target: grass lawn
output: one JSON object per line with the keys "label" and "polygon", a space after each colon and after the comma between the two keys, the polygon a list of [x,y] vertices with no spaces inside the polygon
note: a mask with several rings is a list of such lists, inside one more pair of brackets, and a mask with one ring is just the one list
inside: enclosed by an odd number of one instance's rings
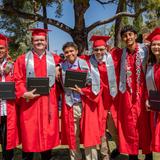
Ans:
{"label": "grass lawn", "polygon": [[[53,149],[52,153],[53,157],[53,160],[70,160],[69,156],[69,152],[66,146],[60,146],[58,147],[54,149]],[[15,151],[15,159],[13,160],[21,160],[21,147],[18,147]],[[128,158],[128,156],[126,155],[121,155],[114,160],[127,160]],[[110,150],[112,151],[115,147],[115,143],[113,141],[109,141]],[[154,153],[154,160],[160,160],[160,153]],[[40,156],[37,152],[34,157],[34,160],[40,160]],[[144,160],[144,155],[140,154],[139,157],[139,159]],[[82,153],[84,153],[83,149],[82,148]],[[1,156],[0,155],[0,160],[1,160]],[[84,157],[84,154],[83,155]]]}

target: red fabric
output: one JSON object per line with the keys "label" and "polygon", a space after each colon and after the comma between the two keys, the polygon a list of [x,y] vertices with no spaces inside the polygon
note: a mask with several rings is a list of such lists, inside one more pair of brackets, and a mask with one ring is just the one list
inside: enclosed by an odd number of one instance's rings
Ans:
{"label": "red fabric", "polygon": [[[110,52],[112,56],[114,63],[116,78],[117,84],[117,88],[119,91],[119,87],[120,71],[120,65],[121,55],[122,53],[120,48],[112,48]],[[118,95],[114,98],[113,103],[110,108],[110,111],[112,115],[112,117],[114,121],[114,123],[117,129],[117,111],[119,103],[118,99],[119,97],[119,92],[118,90]]]}
{"label": "red fabric", "polygon": [[147,40],[151,42],[153,41],[160,40],[160,27],[155,28],[151,33],[150,33],[146,39]]}
{"label": "red fabric", "polygon": [[146,101],[145,96],[146,87],[145,80],[145,76],[142,69],[142,65],[141,68],[140,83],[139,92],[139,96],[136,95],[136,58],[135,54],[137,54],[137,52],[135,53],[134,51],[134,54],[129,53],[127,57],[128,62],[128,66],[130,63],[130,69],[132,72],[131,78],[132,80],[132,84],[131,86],[133,91],[132,95],[130,92],[129,87],[126,83],[126,89],[125,93],[119,93],[119,99],[118,114],[117,121],[118,119],[118,124],[119,144],[119,150],[121,153],[132,154],[138,154],[138,150],[141,149],[143,153],[149,153],[150,151],[151,134],[149,133],[151,132],[149,122],[149,112],[146,111],[145,102]]}
{"label": "red fabric", "polygon": [[[82,114],[80,122],[80,138],[81,142],[84,146],[85,147],[96,146],[94,145],[100,144],[100,140],[99,125],[97,119],[98,119],[97,114],[97,105],[98,97],[94,96],[91,92],[90,86],[85,88],[83,88],[82,91],[84,94],[85,95],[81,96],[82,102]],[[69,148],[72,149],[76,149],[76,142],[74,129],[74,125],[73,108],[66,105],[65,100],[65,96],[63,92],[62,93],[62,134],[61,141],[62,139],[62,144],[69,145]]]}
{"label": "red fabric", "polygon": [[[152,141],[151,145],[153,153],[154,152],[160,152],[160,113],[156,112],[151,112],[151,121],[152,137]],[[154,67],[154,77],[156,86],[158,91],[160,91],[160,66],[159,64],[155,64]]]}
{"label": "red fabric", "polygon": [[6,40],[4,40],[0,39],[0,45],[7,46],[7,44]]}
{"label": "red fabric", "polygon": [[[18,123],[18,112],[16,106],[16,101],[14,100],[8,100],[6,101],[7,107],[6,105],[7,109],[7,144],[6,149],[9,150],[7,149],[12,149],[16,147],[20,142],[19,140]],[[9,72],[9,74],[5,75],[5,81],[8,82],[13,81],[13,76],[12,72]],[[0,75],[0,81],[2,81],[2,77]]]}
{"label": "red fabric", "polygon": [[32,31],[32,36],[47,36],[48,32],[49,31],[51,30],[39,28],[34,28],[29,30]]}
{"label": "red fabric", "polygon": [[[28,152],[40,152],[51,149],[56,146],[59,145],[59,133],[58,114],[57,95],[56,88],[56,84],[54,84],[50,90],[50,92],[49,96],[41,96],[29,101],[30,102],[26,102],[26,99],[25,99],[21,97],[26,91],[26,73],[25,58],[25,54],[24,54],[17,58],[17,59],[15,63],[15,69],[14,76],[16,84],[16,93],[19,101],[20,113],[20,123],[21,131],[22,143],[23,151]],[[46,55],[44,55],[41,60],[36,54],[34,54],[34,68],[36,77],[44,77],[47,75],[46,64]],[[59,61],[59,57],[54,54],[53,55],[56,63],[60,62]],[[49,121],[49,112],[51,114],[51,118]],[[50,101],[50,105],[49,107],[49,103]]]}
{"label": "red fabric", "polygon": [[105,46],[106,48],[106,42],[111,38],[108,36],[103,36],[93,35],[90,40],[91,41],[93,41],[93,48],[101,46]]}
{"label": "red fabric", "polygon": [[0,45],[2,45],[6,47],[7,45],[8,47],[9,38],[5,36],[2,34],[0,34]]}
{"label": "red fabric", "polygon": [[[118,96],[117,96],[113,99],[110,95],[109,88],[107,72],[105,63],[99,63],[98,66],[98,68],[100,76],[100,92],[98,95],[99,99],[98,104],[99,102],[98,109],[98,118],[100,130],[100,135],[102,136],[106,135],[105,134],[107,119],[107,115],[108,111],[110,111],[114,120],[115,124],[116,127],[117,125],[117,110]],[[117,81],[118,82],[119,66],[120,58],[120,50],[115,48],[111,50],[111,54],[114,62],[116,78]],[[84,56],[80,56],[87,61],[90,66],[89,60],[91,58],[88,56],[82,55]],[[118,84],[117,82],[117,86],[118,86]]]}

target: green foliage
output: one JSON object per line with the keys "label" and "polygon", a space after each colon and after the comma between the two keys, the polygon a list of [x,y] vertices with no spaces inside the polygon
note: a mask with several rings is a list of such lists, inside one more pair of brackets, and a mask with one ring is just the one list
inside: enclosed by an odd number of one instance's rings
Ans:
{"label": "green foliage", "polygon": [[[114,3],[117,7],[122,5],[123,9],[119,12],[124,11],[129,11],[133,13],[137,12],[138,11],[142,8],[146,9],[144,13],[135,18],[121,17],[119,19],[123,18],[122,19],[122,25],[131,24],[133,24],[137,29],[139,33],[142,33],[142,28],[147,27],[151,29],[155,27],[156,26],[160,26],[160,0],[133,0],[119,1],[117,0],[109,1],[102,0],[101,3],[103,5]],[[11,37],[12,41],[11,46],[10,44],[11,52],[12,56],[15,57],[22,52],[26,50],[31,47],[30,40],[30,36],[27,31],[27,30],[35,25],[35,21],[28,20],[13,16],[12,12],[11,14],[4,15],[0,14],[0,25],[1,29],[5,31],[7,36]],[[4,6],[12,6],[16,9],[23,12],[33,14],[42,14],[42,8],[47,7],[53,7],[54,9],[54,13],[56,14],[53,14],[52,19],[55,20],[54,17],[59,18],[63,16],[63,2],[65,2],[65,0],[14,0],[2,0],[0,1],[4,3]],[[108,34],[112,36],[113,38],[114,34],[114,27],[118,27],[121,28],[119,24],[116,26],[113,24],[112,26],[106,27],[106,25],[96,28],[92,33],[101,35]],[[68,2],[73,3],[81,3],[84,9],[83,5],[89,4],[92,0],[68,0]],[[83,22],[75,20],[75,24],[77,22]],[[86,28],[81,28],[81,30],[86,30]],[[79,30],[76,32],[79,33],[80,28],[77,27]],[[76,13],[79,10],[75,10]]]}
{"label": "green foliage", "polygon": [[[34,26],[34,21],[27,20],[25,19],[10,15],[2,14],[0,16],[0,28],[5,31],[5,33],[9,38],[10,36],[11,41],[10,46],[10,54],[13,59],[14,59],[20,54],[23,52],[24,52],[31,46],[30,41],[30,34],[28,34],[28,28],[30,28]],[[15,7],[21,7],[21,10],[25,11],[23,12],[33,13],[33,3],[29,1],[17,1],[13,0],[13,5],[18,5]],[[7,2],[7,0],[4,0],[4,4],[8,3]]]}
{"label": "green foliage", "polygon": [[146,27],[150,29],[148,30],[152,30],[154,28],[158,26],[160,26],[160,0],[147,0],[148,4],[147,5],[148,9],[146,13],[144,14],[145,18],[145,22],[143,27],[145,28]]}

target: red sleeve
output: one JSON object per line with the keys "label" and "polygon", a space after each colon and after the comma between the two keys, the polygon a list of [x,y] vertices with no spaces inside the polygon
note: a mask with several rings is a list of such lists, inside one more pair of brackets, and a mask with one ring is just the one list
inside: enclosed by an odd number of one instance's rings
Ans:
{"label": "red sleeve", "polygon": [[59,55],[53,53],[53,55],[55,62],[56,65],[62,62],[62,60]]}
{"label": "red sleeve", "polygon": [[26,75],[25,60],[25,55],[21,55],[23,56],[18,57],[14,65],[14,78],[16,91],[16,95],[18,99],[23,96],[23,94],[27,91],[26,86]]}
{"label": "red sleeve", "polygon": [[102,96],[102,92],[103,88],[101,86],[100,91],[98,94],[99,95],[96,95],[92,92],[91,87],[92,86],[89,86],[81,89],[84,94],[83,96],[82,94],[82,98],[84,96],[89,99],[89,100],[93,102],[98,103],[101,96]]}

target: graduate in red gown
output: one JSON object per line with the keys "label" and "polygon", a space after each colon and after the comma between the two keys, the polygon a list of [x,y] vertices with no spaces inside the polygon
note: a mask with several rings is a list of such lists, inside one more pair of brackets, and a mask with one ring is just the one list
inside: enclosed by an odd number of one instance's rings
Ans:
{"label": "graduate in red gown", "polygon": [[[116,120],[117,114],[116,110],[115,105],[117,101],[118,89],[117,84],[118,80],[118,76],[117,74],[119,73],[118,66],[118,59],[120,59],[119,53],[118,52],[118,48],[115,53],[115,49],[114,49],[110,52],[107,51],[107,45],[106,43],[110,37],[109,36],[105,36],[93,35],[89,41],[93,41],[93,47],[92,55],[90,56],[84,56],[82,55],[81,57],[87,60],[89,66],[90,66],[92,81],[92,92],[97,96],[101,98],[99,98],[98,113],[98,118],[100,129],[101,140],[101,144],[100,151],[101,149],[102,158],[105,160],[109,159],[109,150],[106,138],[107,117],[108,113],[110,113],[109,116],[114,117],[114,121],[113,124],[117,122]],[[112,128],[115,126],[111,126]],[[117,126],[117,124],[114,125]]]}
{"label": "graduate in red gown", "polygon": [[[151,50],[149,62],[150,62],[148,66],[146,77],[146,79],[148,91],[149,93],[149,90],[154,90],[160,92],[160,27],[155,29],[154,30],[147,38],[147,40],[151,42],[150,47]],[[151,121],[152,139],[151,148],[153,152],[160,152],[160,113],[155,111],[152,111],[150,112],[151,116]],[[149,108],[150,107],[147,99],[146,104]]]}
{"label": "graduate in red gown", "polygon": [[65,60],[61,65],[62,77],[62,85],[64,84],[66,72],[68,70],[73,70],[81,72],[87,72],[87,86],[83,88],[79,88],[78,86],[75,86],[75,88],[64,88],[62,95],[62,144],[66,144],[69,145],[70,150],[70,154],[71,160],[82,160],[82,156],[80,150],[80,143],[82,143],[84,147],[86,160],[98,160],[98,157],[96,147],[97,144],[100,144],[100,140],[99,125],[97,119],[97,105],[98,97],[93,94],[92,94],[90,85],[91,83],[90,79],[91,81],[89,70],[89,68],[86,61],[78,57],[77,56],[78,52],[78,48],[76,44],[72,42],[67,42],[63,47],[64,54],[65,58]]}
{"label": "graduate in red gown", "polygon": [[[5,160],[12,160],[14,156],[14,152],[13,149],[17,146],[19,142],[18,135],[18,129],[16,105],[16,101],[14,100],[4,100],[0,99],[0,117],[1,115],[0,124],[0,140],[2,148],[2,159]],[[8,53],[8,45],[9,39],[5,36],[1,34],[0,35],[0,82],[4,82],[2,83],[9,82],[13,82],[13,62],[9,56]]]}
{"label": "graduate in red gown", "polygon": [[121,36],[122,40],[126,45],[126,49],[125,47],[122,51],[120,71],[119,96],[118,119],[118,123],[119,145],[119,151],[122,153],[129,154],[129,160],[138,160],[138,153],[139,149],[142,149],[142,152],[147,155],[145,159],[146,160],[152,159],[152,155],[150,152],[151,132],[149,122],[149,113],[146,109],[145,103],[146,99],[146,87],[145,78],[146,66],[148,55],[148,49],[143,45],[136,42],[137,37],[137,33],[133,27],[127,24],[121,31]]}
{"label": "graduate in red gown", "polygon": [[[51,156],[51,149],[59,144],[59,132],[58,113],[57,96],[55,80],[55,68],[57,63],[59,63],[59,56],[46,50],[47,46],[47,34],[48,30],[42,29],[36,28],[38,29],[32,29],[32,39],[33,49],[30,51],[18,57],[15,63],[14,77],[16,84],[16,93],[18,100],[20,111],[20,126],[22,142],[23,159],[31,160],[33,157],[33,152],[41,152],[42,160],[49,160]],[[27,77],[49,77],[49,85],[50,89],[49,91],[49,95],[40,95],[35,93],[35,89],[29,92],[26,87],[26,81]]]}

